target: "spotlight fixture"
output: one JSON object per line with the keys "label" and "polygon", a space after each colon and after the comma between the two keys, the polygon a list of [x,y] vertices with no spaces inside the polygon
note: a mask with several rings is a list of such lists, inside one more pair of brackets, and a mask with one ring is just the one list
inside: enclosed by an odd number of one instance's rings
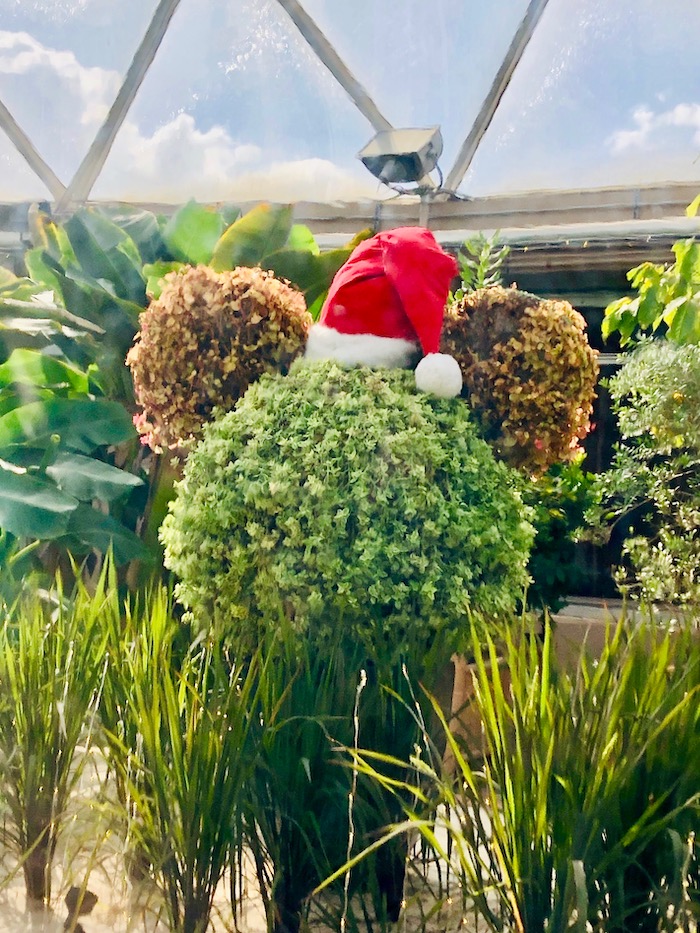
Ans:
{"label": "spotlight fixture", "polygon": [[443,150],[443,141],[439,126],[427,128],[413,128],[384,130],[377,133],[371,141],[358,153],[358,157],[372,174],[387,185],[417,182],[434,169]]}

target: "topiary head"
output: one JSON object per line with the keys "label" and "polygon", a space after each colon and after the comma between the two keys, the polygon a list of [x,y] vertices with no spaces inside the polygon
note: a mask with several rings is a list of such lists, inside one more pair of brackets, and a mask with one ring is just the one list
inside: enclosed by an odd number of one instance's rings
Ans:
{"label": "topiary head", "polygon": [[230,410],[252,382],[265,372],[286,373],[292,361],[303,351],[312,320],[301,293],[263,269],[242,267],[220,273],[202,265],[167,274],[161,295],[140,317],[140,330],[126,359],[133,376],[136,399],[143,412],[134,420],[144,440],[155,450],[192,447],[215,406]]}
{"label": "topiary head", "polygon": [[212,625],[249,650],[284,619],[299,635],[320,644],[332,640],[339,626],[378,663],[393,662],[405,652],[424,650],[443,632],[455,648],[465,641],[474,617],[500,618],[512,609],[527,579],[526,566],[533,533],[516,486],[517,475],[497,459],[480,436],[469,409],[458,399],[440,399],[416,391],[412,372],[343,368],[334,362],[295,365],[285,379],[265,376],[250,388],[233,412],[218,417],[206,427],[203,440],[191,454],[162,530],[166,565],[179,576],[178,594],[199,627]]}
{"label": "topiary head", "polygon": [[517,289],[494,286],[469,292],[447,310],[443,326],[442,349],[460,362],[464,383],[463,393],[476,413],[486,437],[510,464],[535,472],[543,471],[553,463],[573,460],[580,452],[579,441],[588,434],[598,371],[597,354],[588,343],[584,318],[565,301],[542,299]]}

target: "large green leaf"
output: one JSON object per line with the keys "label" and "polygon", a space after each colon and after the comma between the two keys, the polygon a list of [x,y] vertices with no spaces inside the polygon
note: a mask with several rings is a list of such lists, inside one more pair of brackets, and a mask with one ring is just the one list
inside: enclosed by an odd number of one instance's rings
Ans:
{"label": "large green leaf", "polygon": [[163,229],[163,238],[171,253],[175,259],[195,265],[201,263],[209,263],[215,247],[225,228],[224,220],[214,209],[199,204],[192,200],[177,211]]}
{"label": "large green leaf", "polygon": [[55,358],[31,349],[20,348],[14,350],[6,362],[0,366],[0,387],[12,384],[27,385],[74,393],[85,396],[89,391],[89,379],[86,373]]}
{"label": "large green leaf", "polygon": [[143,301],[137,302],[120,297],[111,281],[105,279],[99,281],[94,279],[81,269],[73,268],[66,270],[63,287],[68,297],[65,305],[72,307],[73,301],[71,289],[79,289],[80,295],[89,300],[95,309],[94,315],[99,323],[105,330],[110,331],[110,315],[120,326],[125,323],[132,327],[138,324],[139,316],[146,304],[145,293],[145,280],[143,284]]}
{"label": "large green leaf", "polygon": [[3,467],[0,471],[0,527],[18,537],[28,537],[46,539],[58,537],[66,533],[71,515],[78,506],[77,500],[57,489],[54,484],[43,477],[34,476],[26,473],[16,473]]}
{"label": "large green leaf", "polygon": [[291,229],[287,240],[285,246],[290,249],[306,250],[317,255],[321,252],[316,240],[308,226],[301,224],[294,224]]}
{"label": "large green leaf", "polygon": [[133,241],[121,228],[95,209],[85,208],[75,213],[65,224],[65,229],[75,253],[76,259],[82,270],[95,279],[110,283],[118,297],[142,306],[145,304],[145,284],[141,274],[142,261],[137,248]]}
{"label": "large green leaf", "polygon": [[340,248],[321,253],[317,255],[305,250],[283,249],[267,255],[264,262],[265,268],[270,269],[277,276],[288,280],[304,293],[308,308],[323,294],[327,291],[335,274],[348,259],[353,249],[348,248]]}
{"label": "large green leaf", "polygon": [[269,254],[283,247],[292,229],[292,205],[279,205],[261,204],[252,209],[233,223],[222,235],[215,247],[210,264],[217,271],[229,270],[239,266],[256,266]]}
{"label": "large green leaf", "polygon": [[63,326],[56,321],[47,318],[19,317],[0,315],[0,331],[10,331],[25,335],[33,338],[40,337],[50,341],[57,335],[63,335],[72,339],[88,336],[86,332]]}
{"label": "large green leaf", "polygon": [[674,308],[672,313],[667,320],[670,326],[668,334],[669,338],[679,344],[700,344],[700,292],[684,300]]}
{"label": "large green leaf", "polygon": [[64,228],[57,223],[49,215],[42,212],[34,213],[30,212],[28,223],[32,244],[36,248],[46,251],[51,257],[65,266],[76,261],[74,252]]}
{"label": "large green leaf", "polygon": [[59,452],[51,465],[46,468],[46,472],[61,490],[83,502],[89,502],[95,499],[111,502],[117,500],[143,484],[142,480],[132,474],[96,459],[73,453]]}
{"label": "large green leaf", "polygon": [[119,403],[102,399],[55,399],[33,402],[19,407],[0,417],[0,448],[20,446],[42,446],[50,442],[52,435],[59,435],[61,447],[88,454],[100,446],[118,444],[133,438],[136,432],[131,418],[125,408]]}
{"label": "large green leaf", "polygon": [[58,298],[63,298],[61,283],[63,270],[60,263],[47,251],[39,247],[25,251],[24,261],[31,279],[45,289],[52,291]]}
{"label": "large green leaf", "polygon": [[30,301],[43,290],[41,285],[25,277],[18,277],[0,265],[0,302],[6,299],[25,301]]}
{"label": "large green leaf", "polygon": [[151,211],[124,206],[107,212],[111,220],[130,237],[136,246],[142,263],[151,263],[163,258],[166,254],[166,247],[157,217]]}
{"label": "large green leaf", "polygon": [[68,538],[65,543],[70,548],[72,538],[81,545],[81,550],[93,548],[104,553],[111,550],[117,565],[142,557],[145,552],[143,544],[137,536],[122,524],[112,517],[101,513],[87,505],[79,504],[70,516],[67,530]]}
{"label": "large green leaf", "polygon": [[27,251],[24,258],[30,276],[45,288],[51,290],[64,307],[79,316],[101,326],[101,308],[104,302],[104,290],[95,280],[84,282],[67,276],[66,270],[47,252],[39,248]]}
{"label": "large green leaf", "polygon": [[159,298],[162,291],[163,279],[168,273],[182,269],[186,264],[179,261],[160,261],[155,263],[144,265],[143,272],[147,282],[146,288],[147,294],[150,299],[155,300]]}

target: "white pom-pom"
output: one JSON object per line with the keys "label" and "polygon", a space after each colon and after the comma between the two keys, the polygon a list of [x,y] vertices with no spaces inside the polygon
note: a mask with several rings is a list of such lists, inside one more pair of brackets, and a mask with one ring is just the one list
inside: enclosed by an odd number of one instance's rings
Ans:
{"label": "white pom-pom", "polygon": [[420,391],[429,392],[439,397],[446,398],[458,396],[462,388],[462,375],[458,362],[450,355],[439,353],[431,353],[422,358],[415,370],[415,378],[416,386]]}

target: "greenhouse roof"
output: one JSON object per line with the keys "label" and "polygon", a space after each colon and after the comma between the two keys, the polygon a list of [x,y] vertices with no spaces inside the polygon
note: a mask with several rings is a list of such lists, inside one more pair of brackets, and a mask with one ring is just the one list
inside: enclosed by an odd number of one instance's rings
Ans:
{"label": "greenhouse roof", "polygon": [[[599,189],[664,190],[679,183],[683,194],[700,188],[700,75],[697,58],[700,4],[691,0],[433,0],[146,0],[0,0],[0,202],[46,200],[61,208],[88,200],[172,204],[194,198],[205,202],[279,201],[383,203],[398,195],[371,175],[356,156],[379,129],[439,127],[445,144],[437,168],[424,178],[425,197],[468,201],[511,198],[519,192]],[[632,211],[605,220],[644,216]]]}

